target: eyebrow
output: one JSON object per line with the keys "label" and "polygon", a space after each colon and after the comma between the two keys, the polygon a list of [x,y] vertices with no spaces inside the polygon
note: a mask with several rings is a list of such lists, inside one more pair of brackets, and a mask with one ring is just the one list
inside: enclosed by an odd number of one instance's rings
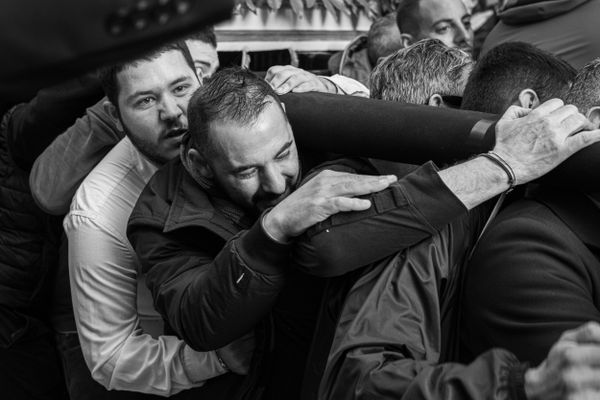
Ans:
{"label": "eyebrow", "polygon": [[[250,165],[245,165],[238,167],[234,168],[232,171],[233,175],[244,171],[251,168],[258,167],[261,165],[253,164],[248,164]],[[277,157],[290,148],[293,143],[293,140],[290,140],[282,146],[278,152],[277,152],[275,157]]]}
{"label": "eyebrow", "polygon": [[[127,97],[126,102],[131,102],[135,99],[141,96],[153,95],[155,91],[151,90],[145,90],[141,91],[137,91]],[[182,76],[169,83],[170,87],[186,81],[191,78],[187,76]]]}

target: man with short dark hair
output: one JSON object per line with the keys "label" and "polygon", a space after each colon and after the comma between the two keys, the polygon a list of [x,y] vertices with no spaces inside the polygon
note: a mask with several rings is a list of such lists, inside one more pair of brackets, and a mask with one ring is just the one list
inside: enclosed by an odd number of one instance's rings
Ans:
{"label": "man with short dark hair", "polygon": [[201,79],[211,77],[219,67],[219,60],[217,50],[217,42],[214,30],[212,27],[208,27],[186,38],[185,41],[191,55],[197,74]]}
{"label": "man with short dark hair", "polygon": [[[427,164],[397,182],[395,176],[382,175],[367,162],[351,160],[323,167],[297,187],[302,172],[292,131],[276,93],[264,81],[244,70],[233,69],[218,72],[195,93],[190,103],[190,137],[179,160],[167,164],[154,175],[142,193],[129,219],[128,236],[139,257],[158,310],[175,332],[194,348],[207,350],[218,347],[253,330],[257,332],[259,345],[249,388],[274,399],[298,397],[323,283],[290,267],[291,242],[308,229],[334,216],[314,239],[325,239],[346,229],[346,217],[364,219],[365,215],[345,212],[358,211],[397,223],[389,239],[397,246],[392,252],[399,251],[426,238],[469,209],[509,188],[504,170],[483,156],[438,172],[432,164]],[[518,182],[528,181],[542,174],[589,141],[600,140],[596,132],[585,132],[574,138],[565,139],[572,132],[587,126],[585,118],[556,99],[533,115],[514,120],[510,113],[498,122],[498,144],[496,150],[516,168]],[[537,145],[532,148],[522,140],[522,131],[533,131]],[[499,368],[514,366],[514,360],[500,354],[495,365]],[[372,254],[366,253],[354,259],[348,269],[361,267]],[[501,374],[491,376],[484,374],[495,389],[505,383]],[[315,265],[316,273],[326,276],[335,273],[326,266]],[[546,145],[548,141],[558,142],[557,146]],[[337,253],[350,250],[338,247]]]}
{"label": "man with short dark hair", "polygon": [[[462,305],[463,314],[461,319],[462,331],[461,350],[463,359],[468,361],[473,355],[492,347],[501,346],[514,352],[521,359],[535,365],[543,362],[544,356],[565,330],[572,329],[589,321],[600,322],[600,301],[598,295],[600,284],[600,192],[583,192],[574,188],[557,188],[543,183],[527,193],[526,197],[507,206],[496,218],[482,237],[469,264]],[[565,360],[578,361],[577,367],[565,371],[555,384],[565,398],[598,398],[600,394],[598,385],[600,373],[597,369],[600,338],[595,334],[579,340],[570,336],[565,344]],[[583,68],[575,78],[566,100],[577,106],[596,126],[600,123],[600,60],[596,60]],[[549,387],[530,393],[535,398],[550,398]],[[543,379],[544,375],[538,372],[530,372],[526,378],[532,381]],[[576,391],[583,392],[586,396],[576,397]]]}
{"label": "man with short dark hair", "polygon": [[445,45],[462,49],[470,54],[473,49],[473,32],[470,21],[471,14],[464,1],[460,0],[400,0],[396,10],[397,24],[402,36],[404,47],[424,38],[432,38],[441,40]]}
{"label": "man with short dark hair", "polygon": [[[71,200],[78,186],[85,177],[113,146],[123,138],[123,133],[114,126],[113,121],[105,111],[103,105],[103,99],[87,109],[85,114],[75,121],[73,125],[61,135],[57,137],[37,159],[32,168],[30,176],[30,183],[33,196],[40,208],[51,215],[63,215],[68,212]],[[200,79],[208,78],[215,72],[219,65],[216,47],[216,39],[213,28],[207,28],[185,39],[193,64]]]}
{"label": "man with short dark hair", "polygon": [[462,109],[493,113],[502,113],[511,105],[517,105],[526,108],[534,108],[545,101],[552,98],[564,98],[576,74],[576,70],[567,63],[548,52],[539,49],[529,44],[518,42],[510,42],[499,45],[488,52],[478,61],[470,75],[463,94]]}

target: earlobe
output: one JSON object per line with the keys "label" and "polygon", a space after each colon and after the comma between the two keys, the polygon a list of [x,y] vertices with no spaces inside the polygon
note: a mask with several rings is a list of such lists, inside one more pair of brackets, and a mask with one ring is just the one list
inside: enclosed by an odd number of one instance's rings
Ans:
{"label": "earlobe", "polygon": [[104,110],[110,117],[114,124],[115,124],[118,131],[122,132],[124,131],[122,123],[117,109],[113,104],[111,101],[105,100],[102,105]]}
{"label": "earlobe", "polygon": [[406,48],[410,46],[414,41],[414,39],[412,35],[407,33],[401,33],[401,39],[403,48]]}
{"label": "earlobe", "polygon": [[600,106],[595,106],[597,107],[592,107],[587,113],[587,118],[594,124],[596,128],[600,127]]}
{"label": "earlobe", "polygon": [[190,162],[197,171],[204,177],[210,179],[214,178],[214,174],[211,168],[197,149],[192,148],[188,150],[187,157]]}
{"label": "earlobe", "polygon": [[540,103],[539,98],[536,92],[532,89],[523,89],[519,94],[518,103],[521,107],[529,109],[533,109],[537,107]]}
{"label": "earlobe", "polygon": [[427,102],[427,105],[430,106],[439,107],[443,107],[444,105],[444,103],[442,97],[438,94],[432,94],[434,95],[430,96]]}

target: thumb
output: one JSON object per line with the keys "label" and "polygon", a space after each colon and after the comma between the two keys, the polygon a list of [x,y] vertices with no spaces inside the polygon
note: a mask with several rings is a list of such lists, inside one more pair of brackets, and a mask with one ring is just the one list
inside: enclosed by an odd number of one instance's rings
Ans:
{"label": "thumb", "polygon": [[525,108],[513,105],[508,108],[505,112],[500,119],[501,120],[514,120],[528,115],[532,110],[533,109]]}

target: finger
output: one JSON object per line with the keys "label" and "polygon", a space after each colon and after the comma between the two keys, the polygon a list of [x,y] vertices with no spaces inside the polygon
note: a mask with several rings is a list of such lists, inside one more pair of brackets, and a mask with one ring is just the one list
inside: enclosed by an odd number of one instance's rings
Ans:
{"label": "finger", "polygon": [[582,131],[571,136],[566,139],[566,145],[568,150],[568,155],[574,154],[582,149],[600,141],[600,128],[592,131]]}
{"label": "finger", "polygon": [[595,400],[600,399],[600,391],[596,390],[584,390],[579,392],[568,394],[564,397],[567,400]]}
{"label": "finger", "polygon": [[317,89],[315,82],[311,81],[309,82],[303,82],[294,87],[291,91],[295,93],[302,93],[314,91]]}
{"label": "finger", "polygon": [[530,109],[512,105],[508,108],[503,115],[502,114],[501,120],[512,120],[520,118],[525,116],[529,114],[532,110]]}
{"label": "finger", "polygon": [[562,335],[560,339],[561,341],[565,340],[580,343],[582,344],[587,343],[600,343],[600,324],[594,321],[588,322],[575,329],[567,331]]}
{"label": "finger", "polygon": [[596,344],[580,344],[582,345],[568,346],[562,349],[560,360],[561,365],[572,367],[588,367],[592,366],[596,367],[600,367],[600,347]]}
{"label": "finger", "polygon": [[371,203],[369,200],[356,198],[342,197],[331,198],[330,201],[331,209],[329,210],[330,216],[339,212],[362,211],[369,209],[371,207]]}
{"label": "finger", "polygon": [[548,114],[548,119],[551,121],[561,121],[572,115],[577,114],[579,114],[577,107],[569,104],[570,105],[565,105],[561,107],[560,107]]}
{"label": "finger", "polygon": [[558,139],[564,140],[568,137],[580,131],[584,130],[593,129],[589,120],[582,114],[576,113],[568,116],[560,122],[560,129],[558,132]]}
{"label": "finger", "polygon": [[285,66],[280,65],[276,65],[271,67],[267,70],[267,72],[265,76],[265,80],[270,83],[271,79],[281,71],[286,68],[285,67]]}
{"label": "finger", "polygon": [[294,72],[289,70],[290,69],[282,69],[272,76],[268,82],[275,90],[279,89],[291,76],[293,76]]}
{"label": "finger", "polygon": [[546,101],[534,109],[531,113],[535,116],[540,116],[547,115],[558,109],[564,105],[564,103],[561,99],[555,98]]}
{"label": "finger", "polygon": [[302,71],[300,71],[293,74],[288,78],[286,82],[279,87],[280,90],[284,90],[287,92],[291,91],[295,92],[297,87],[301,85],[306,84],[310,85],[310,84],[314,85],[315,83],[312,76],[307,74]]}
{"label": "finger", "polygon": [[387,187],[398,179],[394,175],[384,176],[366,176],[356,175],[333,183],[329,187],[332,196],[342,196],[351,197],[364,195],[378,192],[387,188]]}
{"label": "finger", "polygon": [[570,368],[562,374],[562,379],[567,393],[579,392],[585,390],[600,390],[600,370],[596,368],[582,367],[577,367],[575,368]]}

